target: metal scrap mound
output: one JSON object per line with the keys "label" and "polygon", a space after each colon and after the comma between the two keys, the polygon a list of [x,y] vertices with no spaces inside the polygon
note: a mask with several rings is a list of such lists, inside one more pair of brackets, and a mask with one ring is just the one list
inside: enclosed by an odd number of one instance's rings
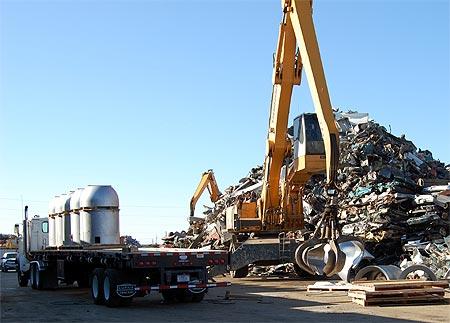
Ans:
{"label": "metal scrap mound", "polygon": [[[375,257],[375,264],[399,264],[402,259],[410,260],[413,254],[403,246],[413,243],[429,243],[441,246],[441,253],[447,254],[446,266],[449,267],[450,252],[442,239],[449,235],[450,183],[450,166],[434,159],[431,151],[419,149],[403,135],[398,137],[388,132],[384,127],[369,119],[368,114],[349,111],[345,113],[339,112],[335,114],[340,134],[340,166],[338,172],[337,184],[339,191],[339,222],[344,234],[351,234],[362,238],[366,243],[366,247]],[[186,232],[181,236],[175,234],[165,240],[165,245],[180,247],[207,247],[215,249],[225,249],[230,236],[221,229],[225,227],[225,209],[239,200],[256,200],[260,195],[263,176],[263,168],[259,166],[252,169],[247,176],[241,179],[238,184],[228,187],[212,208],[206,207],[203,218],[195,218]],[[304,214],[308,229],[312,231],[325,205],[324,185],[326,180],[323,175],[311,177],[304,190]]]}

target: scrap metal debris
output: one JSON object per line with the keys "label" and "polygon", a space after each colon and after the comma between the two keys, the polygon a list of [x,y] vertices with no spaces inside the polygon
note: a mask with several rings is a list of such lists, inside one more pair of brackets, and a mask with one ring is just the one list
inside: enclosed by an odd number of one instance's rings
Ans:
{"label": "scrap metal debris", "polygon": [[282,264],[269,266],[250,266],[249,275],[249,276],[266,277],[274,276],[279,277],[281,276],[286,277],[295,277],[295,271],[294,264],[292,263],[286,263]]}
{"label": "scrap metal debris", "polygon": [[[450,279],[450,236],[446,236],[443,241],[425,242],[421,242],[420,240],[414,241],[410,241],[404,245],[404,249],[407,253],[400,266],[404,271],[409,268],[410,274],[416,275],[411,278],[422,278],[426,273],[427,269],[418,267],[418,265],[425,266],[431,270],[437,279]],[[412,271],[413,265],[417,270]]]}
{"label": "scrap metal debris", "polygon": [[[367,113],[339,112],[335,114],[340,134],[340,162],[337,185],[339,192],[339,223],[344,234],[350,234],[361,238],[365,241],[367,249],[375,256],[374,263],[380,265],[399,264],[406,256],[403,247],[414,241],[430,245],[448,255],[448,244],[443,244],[443,238],[449,235],[450,185],[450,166],[434,159],[431,151],[419,149],[403,135],[398,137],[390,133],[382,126],[370,119]],[[206,207],[203,217],[191,217],[189,229],[185,232],[172,234],[164,238],[165,246],[200,248],[227,249],[231,235],[225,231],[225,209],[239,201],[256,201],[260,195],[263,177],[263,168],[259,166],[254,168],[238,184],[228,187],[213,207]],[[307,184],[304,190],[304,211],[306,230],[297,233],[305,236],[314,229],[324,208],[326,198],[324,188],[326,181],[324,175],[315,175]],[[428,264],[438,272],[437,259]],[[438,256],[429,256],[434,259]],[[428,252],[433,255],[438,253]]]}
{"label": "scrap metal debris", "polygon": [[127,236],[129,235],[125,236],[121,236],[120,239],[120,244],[122,245],[138,247],[142,247],[142,246],[139,241],[135,239],[131,236]]}
{"label": "scrap metal debris", "polygon": [[[431,151],[417,149],[414,144],[403,136],[397,137],[388,132],[385,128],[370,120],[361,120],[361,113],[352,118],[352,113],[338,114],[336,116],[338,124],[345,130],[341,134],[341,150],[340,167],[338,172],[339,204],[339,215],[342,232],[363,238],[369,251],[375,256],[375,264],[398,264],[403,251],[402,246],[410,241],[440,241],[449,234],[450,174],[447,166],[433,158]],[[307,207],[305,207],[305,219],[312,230],[325,204],[324,188],[325,180],[317,175],[307,184],[304,197]]]}

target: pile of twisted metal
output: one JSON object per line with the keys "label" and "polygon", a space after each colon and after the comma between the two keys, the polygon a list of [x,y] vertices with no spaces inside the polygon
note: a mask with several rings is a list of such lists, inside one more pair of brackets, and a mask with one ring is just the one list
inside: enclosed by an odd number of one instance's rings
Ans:
{"label": "pile of twisted metal", "polygon": [[[450,277],[450,223],[449,219],[450,199],[450,166],[434,159],[431,151],[419,149],[403,135],[397,137],[369,118],[368,113],[349,112],[335,112],[336,119],[340,133],[340,165],[338,173],[339,205],[339,223],[344,234],[349,234],[359,237],[365,242],[366,248],[374,257],[370,265],[393,265],[404,268],[415,266],[408,275],[434,275],[438,278]],[[193,218],[187,231],[172,233],[164,239],[166,246],[225,249],[231,236],[225,231],[225,208],[240,200],[256,199],[260,196],[263,174],[262,166],[252,168],[247,176],[241,179],[238,184],[227,188],[213,207],[205,207],[204,217]],[[304,190],[304,214],[307,231],[313,231],[325,204],[325,178],[319,174],[311,178]]]}

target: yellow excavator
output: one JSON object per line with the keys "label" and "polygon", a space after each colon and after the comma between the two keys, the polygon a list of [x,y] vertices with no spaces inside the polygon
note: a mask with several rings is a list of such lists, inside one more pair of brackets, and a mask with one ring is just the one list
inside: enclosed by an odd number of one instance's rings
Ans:
{"label": "yellow excavator", "polygon": [[[261,197],[256,201],[242,201],[226,209],[226,227],[228,231],[240,235],[252,233],[262,239],[248,239],[242,243],[238,241],[231,250],[231,265],[235,271],[245,267],[245,263],[264,263],[264,259],[276,257],[274,248],[269,252],[272,242],[267,237],[284,232],[293,232],[304,228],[302,194],[305,184],[312,175],[325,172],[327,177],[326,192],[328,202],[312,236],[305,242],[299,245],[295,243],[295,261],[300,268],[308,273],[332,276],[353,265],[355,250],[359,250],[358,257],[363,249],[362,243],[355,238],[342,236],[337,223],[337,191],[335,183],[339,159],[339,133],[337,129],[328,91],[312,17],[312,0],[282,0],[283,17],[279,29],[278,42],[274,60],[273,73],[273,87],[269,119],[269,126],[264,164],[264,176]],[[288,135],[288,123],[293,85],[300,85],[302,72],[305,72],[316,113],[303,114],[294,119],[293,138]],[[278,257],[282,257],[281,249],[285,250],[285,243],[280,242]],[[345,252],[339,246],[346,243]],[[352,256],[346,264],[347,255]]]}
{"label": "yellow excavator", "polygon": [[[350,269],[362,259],[364,252],[364,247],[361,241],[353,237],[341,235],[337,221],[337,198],[336,177],[339,158],[339,137],[329,96],[312,17],[312,0],[282,0],[283,13],[273,67],[273,87],[269,119],[269,126],[264,163],[264,174],[260,199],[238,199],[235,204],[226,208],[225,217],[225,230],[230,238],[230,270],[234,277],[245,277],[249,264],[271,264],[284,261],[295,261],[297,270],[312,274],[332,276],[337,274],[347,281]],[[304,241],[300,242],[287,232],[295,232],[304,228],[302,197],[305,185],[312,175],[326,172],[327,180],[326,189],[327,203],[314,232]],[[294,119],[293,132],[288,136],[288,123],[293,87],[300,84],[303,69],[306,75],[316,113],[304,113]],[[213,172],[205,172],[191,200],[191,219],[196,219],[193,217],[196,204],[203,191],[208,188],[212,202],[218,201],[220,194]]]}
{"label": "yellow excavator", "polygon": [[221,196],[221,192],[220,192],[212,169],[211,169],[203,173],[200,181],[191,199],[190,204],[190,217],[194,217],[195,208],[196,204],[203,193],[207,188],[210,195],[210,199],[213,203],[219,200]]}

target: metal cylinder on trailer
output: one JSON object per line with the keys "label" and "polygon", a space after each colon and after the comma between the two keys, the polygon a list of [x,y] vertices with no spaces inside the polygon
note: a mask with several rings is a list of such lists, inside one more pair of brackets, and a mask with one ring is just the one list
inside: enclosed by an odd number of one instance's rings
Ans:
{"label": "metal cylinder on trailer", "polygon": [[70,225],[72,240],[73,243],[78,244],[80,243],[80,199],[83,188],[78,188],[72,195],[70,201]]}
{"label": "metal cylinder on trailer", "polygon": [[83,191],[80,197],[80,237],[81,243],[96,244],[120,244],[119,218],[119,199],[115,190],[109,185],[88,185]]}
{"label": "metal cylinder on trailer", "polygon": [[66,245],[71,245],[72,243],[71,229],[70,208],[70,202],[72,195],[75,191],[70,191],[66,196],[63,207],[63,225],[64,229],[63,234],[63,244]]}
{"label": "metal cylinder on trailer", "polygon": [[48,214],[48,246],[53,248],[56,244],[55,235],[55,215],[55,201],[57,197],[55,195],[55,197],[51,199],[49,203]]}
{"label": "metal cylinder on trailer", "polygon": [[67,196],[67,194],[61,194],[55,203],[55,245],[59,247],[63,245],[64,235],[64,207]]}

